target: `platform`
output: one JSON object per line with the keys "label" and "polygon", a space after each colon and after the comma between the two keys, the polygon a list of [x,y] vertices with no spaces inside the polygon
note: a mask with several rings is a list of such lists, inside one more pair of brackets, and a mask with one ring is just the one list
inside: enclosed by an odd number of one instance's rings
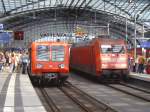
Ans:
{"label": "platform", "polygon": [[0,108],[0,112],[46,112],[46,111],[39,98],[33,87],[27,74],[24,75],[19,73],[15,73],[1,72],[0,75]]}
{"label": "platform", "polygon": [[130,73],[129,77],[140,80],[148,82],[150,82],[150,75],[148,74],[144,74],[131,72]]}

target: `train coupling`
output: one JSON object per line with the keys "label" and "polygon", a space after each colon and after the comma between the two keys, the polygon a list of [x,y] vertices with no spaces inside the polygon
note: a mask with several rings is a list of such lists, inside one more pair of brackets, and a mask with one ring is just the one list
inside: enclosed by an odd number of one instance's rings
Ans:
{"label": "train coupling", "polygon": [[45,78],[50,80],[58,78],[58,74],[56,73],[47,73],[45,76]]}

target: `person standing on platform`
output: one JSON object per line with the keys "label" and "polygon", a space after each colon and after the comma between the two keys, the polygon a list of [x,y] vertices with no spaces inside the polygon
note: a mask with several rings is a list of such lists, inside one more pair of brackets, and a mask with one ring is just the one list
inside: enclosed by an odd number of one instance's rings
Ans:
{"label": "person standing on platform", "polygon": [[138,65],[139,67],[138,60],[139,56],[137,56],[136,60],[135,58],[134,68],[133,72],[136,72],[137,74],[138,70]]}
{"label": "person standing on platform", "polygon": [[19,52],[17,55],[17,66],[16,70],[19,74],[20,73],[21,63],[21,54]]}
{"label": "person standing on platform", "polygon": [[9,64],[9,57],[8,52],[5,52],[5,57],[6,61],[5,66],[8,66]]}
{"label": "person standing on platform", "polygon": [[27,70],[28,61],[29,61],[28,53],[26,53],[21,56],[22,68],[22,74],[26,74]]}
{"label": "person standing on platform", "polygon": [[11,72],[14,72],[15,68],[16,58],[15,59],[15,54],[13,52],[11,55],[11,61],[10,68]]}
{"label": "person standing on platform", "polygon": [[138,73],[144,73],[144,68],[145,60],[143,56],[140,56],[138,60],[138,65],[139,63],[138,69]]}
{"label": "person standing on platform", "polygon": [[4,63],[5,63],[5,59],[3,54],[4,53],[0,52],[0,71],[2,71]]}

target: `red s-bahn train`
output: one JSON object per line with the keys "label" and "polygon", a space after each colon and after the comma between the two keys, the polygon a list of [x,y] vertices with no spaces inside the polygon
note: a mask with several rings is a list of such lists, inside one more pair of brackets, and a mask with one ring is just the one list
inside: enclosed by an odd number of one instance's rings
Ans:
{"label": "red s-bahn train", "polygon": [[102,38],[96,38],[92,40],[87,42],[79,43],[73,45],[70,51],[70,67],[73,69],[87,73],[97,77],[98,79],[102,81],[104,79],[119,79],[127,78],[128,72],[129,74],[128,67],[128,55],[126,47],[126,43],[124,40],[120,39]]}
{"label": "red s-bahn train", "polygon": [[32,42],[30,48],[30,60],[29,71],[29,75],[33,81],[38,83],[42,84],[47,80],[54,82],[58,84],[63,82],[68,78],[69,68],[69,46],[67,43],[59,42]]}

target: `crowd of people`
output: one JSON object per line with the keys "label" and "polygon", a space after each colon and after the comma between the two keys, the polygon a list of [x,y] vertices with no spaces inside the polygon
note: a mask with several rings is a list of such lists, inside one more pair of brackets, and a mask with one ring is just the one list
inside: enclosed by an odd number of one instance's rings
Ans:
{"label": "crowd of people", "polygon": [[129,68],[131,72],[141,73],[150,74],[150,58],[146,58],[143,56],[138,55],[136,59],[134,61],[134,58],[130,57],[129,62]]}
{"label": "crowd of people", "polygon": [[9,72],[20,72],[18,73],[22,72],[24,75],[26,72],[27,67],[26,69],[29,60],[28,55],[28,53],[26,52],[17,51],[15,52],[6,51],[4,52],[0,51],[0,71],[2,71],[6,68],[10,69],[9,70]]}
{"label": "crowd of people", "polygon": [[[7,51],[4,52],[0,51],[0,71],[3,71],[4,69],[4,68],[8,67],[10,73],[11,72],[20,72],[18,73],[22,72],[22,74],[25,74],[27,70],[27,66],[29,62],[29,59],[28,52],[20,51],[13,52]],[[146,59],[146,58],[143,57],[145,56],[140,56],[140,55],[135,59],[131,57],[129,59],[129,68],[131,72],[142,73],[150,74],[150,57]]]}

